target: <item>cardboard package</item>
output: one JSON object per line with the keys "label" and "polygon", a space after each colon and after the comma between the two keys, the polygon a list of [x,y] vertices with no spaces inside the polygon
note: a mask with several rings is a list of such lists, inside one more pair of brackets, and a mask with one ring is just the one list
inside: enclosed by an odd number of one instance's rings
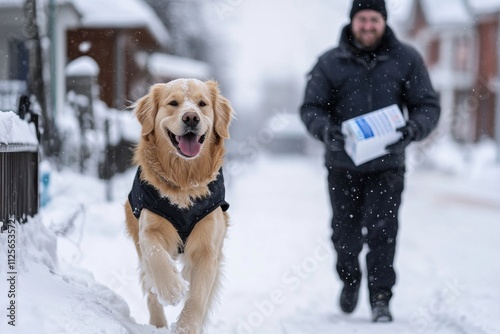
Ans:
{"label": "cardboard package", "polygon": [[356,166],[358,166],[366,162],[389,153],[384,149],[388,145],[394,143],[401,138],[401,133],[395,130],[407,124],[398,105],[394,104],[384,108],[344,121],[341,130],[345,137],[345,149],[347,153],[351,158]]}

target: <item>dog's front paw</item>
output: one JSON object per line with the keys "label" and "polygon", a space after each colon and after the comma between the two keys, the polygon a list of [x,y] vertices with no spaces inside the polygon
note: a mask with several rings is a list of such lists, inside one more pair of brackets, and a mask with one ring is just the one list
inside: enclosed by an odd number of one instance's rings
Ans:
{"label": "dog's front paw", "polygon": [[157,297],[159,302],[164,306],[168,306],[170,305],[175,306],[179,304],[186,294],[189,288],[189,283],[185,280],[179,275],[179,276],[169,282],[165,282],[164,286],[160,287],[153,287],[150,292],[154,293]]}
{"label": "dog's front paw", "polygon": [[202,333],[202,330],[201,325],[199,325],[195,323],[184,323],[186,322],[182,320],[184,319],[179,319],[178,323],[173,323],[172,326],[171,332],[174,334],[198,334]]}

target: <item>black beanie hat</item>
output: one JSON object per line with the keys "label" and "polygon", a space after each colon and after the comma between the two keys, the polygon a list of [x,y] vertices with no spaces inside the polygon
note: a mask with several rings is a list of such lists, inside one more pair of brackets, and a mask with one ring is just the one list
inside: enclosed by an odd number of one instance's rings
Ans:
{"label": "black beanie hat", "polygon": [[362,10],[369,9],[377,11],[381,13],[385,20],[387,20],[387,13],[386,9],[385,0],[354,0],[350,14],[351,21],[357,12]]}

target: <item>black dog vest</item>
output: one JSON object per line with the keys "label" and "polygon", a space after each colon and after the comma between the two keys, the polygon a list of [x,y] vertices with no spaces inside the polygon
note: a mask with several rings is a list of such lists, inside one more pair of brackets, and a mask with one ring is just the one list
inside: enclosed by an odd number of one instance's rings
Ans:
{"label": "black dog vest", "polygon": [[147,209],[163,217],[173,224],[182,240],[185,243],[189,235],[197,223],[220,206],[223,211],[227,211],[229,205],[225,200],[225,190],[222,169],[220,170],[216,180],[212,181],[208,186],[210,194],[202,198],[195,199],[189,208],[181,209],[176,205],[171,203],[168,198],[161,196],[157,189],[145,181],[140,179],[141,169],[139,166],[134,180],[132,189],[128,197],[129,202],[132,208],[134,215],[138,220],[142,209]]}

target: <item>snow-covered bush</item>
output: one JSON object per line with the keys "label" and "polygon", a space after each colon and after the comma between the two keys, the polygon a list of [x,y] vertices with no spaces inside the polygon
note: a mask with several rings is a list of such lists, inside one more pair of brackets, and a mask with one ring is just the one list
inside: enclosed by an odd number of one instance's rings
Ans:
{"label": "snow-covered bush", "polygon": [[82,173],[107,178],[111,172],[102,172],[103,168],[110,169],[112,174],[116,172],[125,170],[130,164],[131,158],[131,148],[137,141],[140,135],[140,127],[131,110],[119,110],[108,108],[106,104],[100,100],[96,99],[92,101],[86,96],[69,92],[67,96],[67,103],[63,111],[57,118],[57,124],[62,141],[62,146],[59,161],[60,166],[69,167]]}

